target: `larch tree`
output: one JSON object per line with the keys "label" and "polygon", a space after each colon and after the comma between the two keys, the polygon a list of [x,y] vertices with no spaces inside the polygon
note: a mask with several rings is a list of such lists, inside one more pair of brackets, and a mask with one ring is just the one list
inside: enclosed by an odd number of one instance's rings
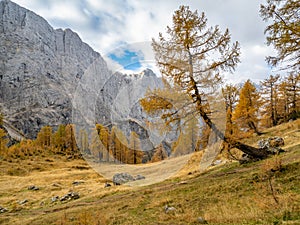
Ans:
{"label": "larch tree", "polygon": [[99,162],[103,160],[102,144],[100,140],[99,133],[97,132],[100,131],[100,127],[99,130],[97,128],[99,125],[100,124],[96,124],[96,128],[94,129],[93,129],[91,133],[90,150],[92,156],[96,158]]}
{"label": "larch tree", "polygon": [[263,101],[264,110],[263,112],[265,120],[267,120],[266,123],[267,127],[273,126],[277,125],[279,121],[278,110],[278,92],[277,94],[280,75],[270,75],[270,77],[265,79],[261,82],[260,81],[261,89],[261,94]]}
{"label": "larch tree", "polygon": [[109,144],[109,149],[111,156],[112,160],[115,162],[117,159],[117,150],[118,152],[117,147],[118,147],[117,144],[117,139],[116,128],[117,127],[113,126],[110,133]]}
{"label": "larch tree", "polygon": [[80,129],[78,138],[79,144],[78,144],[80,149],[83,153],[87,153],[87,154],[91,153],[89,151],[89,147],[88,134],[86,130],[84,129]]}
{"label": "larch tree", "polygon": [[128,157],[128,150],[129,146],[127,138],[123,132],[121,130],[116,127],[116,128],[115,132],[117,137],[116,140],[116,151],[117,158],[119,161],[120,162],[127,163]]}
{"label": "larch tree", "polygon": [[223,88],[222,89],[222,94],[225,102],[226,118],[226,136],[231,137],[233,136],[234,132],[234,125],[232,117],[233,116],[233,112],[237,104],[239,96],[239,89],[237,85],[229,84],[228,84]]}
{"label": "larch tree", "polygon": [[1,107],[0,110],[0,128],[2,128],[4,123],[4,117],[1,111]]}
{"label": "larch tree", "polygon": [[300,117],[300,99],[299,101],[300,95],[300,74],[290,73],[289,76],[287,76],[285,80],[286,82],[286,90],[288,98],[289,112],[290,112],[289,117],[289,119],[293,119],[294,120]]}
{"label": "larch tree", "polygon": [[102,152],[103,156],[103,160],[107,162],[111,161],[110,160],[109,148],[110,140],[110,133],[107,127],[104,126],[100,124],[97,124],[96,127],[101,143],[102,143],[101,146],[100,152]]}
{"label": "larch tree", "polygon": [[45,127],[42,127],[37,136],[37,137],[36,141],[39,146],[42,147],[50,147],[52,143],[51,144],[52,134],[52,127],[48,126],[43,126]]}
{"label": "larch tree", "polygon": [[[233,111],[234,111],[238,101],[239,95],[239,87],[236,85],[231,84],[227,84],[226,86],[222,88],[222,95],[225,102],[226,118],[226,123],[225,136],[231,139],[236,139],[240,138],[238,136],[237,127],[233,120]],[[229,154],[231,154],[230,149],[231,151],[231,148],[230,143],[224,142],[223,143],[222,151],[228,151]]]}
{"label": "larch tree", "polygon": [[6,155],[7,153],[7,145],[8,141],[7,139],[7,135],[4,130],[5,129],[0,128],[0,155]]}
{"label": "larch tree", "polygon": [[284,79],[280,84],[279,82],[277,94],[278,96],[278,101],[277,105],[278,111],[277,111],[279,119],[279,123],[285,122],[289,120],[290,111],[289,106],[289,97],[287,89],[287,83]]}
{"label": "larch tree", "polygon": [[158,162],[163,160],[169,157],[168,156],[168,155],[164,148],[162,144],[160,144],[155,150],[155,151],[151,159],[151,162]]}
{"label": "larch tree", "polygon": [[[213,27],[209,27],[204,13],[198,14],[197,11],[192,12],[188,6],[182,6],[173,14],[173,23],[172,27],[167,27],[165,38],[161,32],[158,40],[153,39],[152,44],[158,66],[163,77],[169,82],[171,87],[179,87],[182,95],[186,96],[186,102],[179,108],[174,106],[168,99],[162,98],[155,93],[148,93],[141,103],[146,112],[159,111],[162,113],[161,117],[165,120],[175,122],[187,116],[193,115],[196,117],[202,117],[203,121],[208,125],[218,138],[230,143],[232,147],[235,147],[252,156],[258,158],[266,158],[267,152],[231,139],[225,136],[221,130],[212,119],[212,113],[209,106],[215,97],[214,94],[222,82],[221,73],[225,71],[232,72],[234,71],[239,61],[240,49],[238,42],[231,43],[231,38],[228,29],[222,34],[218,26]],[[152,107],[153,102],[160,107]],[[159,105],[157,102],[165,103]]]}
{"label": "larch tree", "polygon": [[277,52],[277,56],[271,56],[267,57],[267,61],[270,65],[275,66],[280,65],[278,64],[283,63],[285,69],[290,69],[295,71],[299,71],[300,65],[300,13],[299,15],[300,1],[298,0],[267,0],[265,5],[261,5],[260,12],[261,17],[265,21],[271,21],[269,25],[266,27],[265,32],[267,36],[267,44],[273,45]]}
{"label": "larch tree", "polygon": [[129,163],[134,164],[142,163],[141,162],[141,157],[142,159],[141,150],[141,143],[139,137],[139,136],[136,132],[132,131],[130,134],[130,145],[129,152],[128,160],[129,158]]}
{"label": "larch tree", "polygon": [[66,126],[62,124],[60,124],[56,132],[52,135],[52,139],[53,147],[56,152],[62,152],[65,148],[65,128]]}
{"label": "larch tree", "polygon": [[239,100],[235,110],[233,114],[233,120],[239,125],[239,129],[247,130],[255,132],[257,134],[261,134],[258,130],[258,124],[259,120],[258,119],[260,106],[261,106],[259,93],[257,91],[255,87],[251,82],[250,80],[247,80],[243,86],[240,92],[239,96]]}
{"label": "larch tree", "polygon": [[75,135],[76,128],[75,130],[75,125],[71,124],[67,124],[65,128],[65,145],[66,149],[65,150],[65,154],[69,155],[73,157],[78,153],[78,148]]}

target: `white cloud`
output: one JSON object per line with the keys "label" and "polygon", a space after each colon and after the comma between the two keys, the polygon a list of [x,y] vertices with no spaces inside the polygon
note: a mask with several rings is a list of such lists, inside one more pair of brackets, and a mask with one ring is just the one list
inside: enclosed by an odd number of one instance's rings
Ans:
{"label": "white cloud", "polygon": [[241,61],[234,75],[226,75],[226,79],[231,79],[237,81],[251,78],[256,80],[265,78],[272,72],[264,60],[267,55],[272,52],[272,48],[265,46],[265,38],[263,33],[266,25],[259,16],[259,6],[264,0],[251,1],[243,0],[217,0],[211,1],[205,0],[201,1],[197,0],[174,0],[170,1],[148,0],[114,0],[110,1],[102,0],[33,0],[29,1],[25,0],[13,0],[17,3],[37,13],[48,20],[51,25],[55,27],[70,28],[78,33],[82,39],[103,55],[107,55],[118,47],[123,44],[136,48],[140,45],[143,52],[144,61],[141,61],[142,65],[149,65],[155,68],[155,62],[148,63],[154,59],[152,51],[138,43],[149,43],[153,37],[157,39],[159,31],[164,33],[167,25],[171,25],[173,12],[182,4],[191,6],[191,10],[205,11],[210,26],[219,25],[223,31],[228,27],[232,36],[233,41],[237,40],[241,43],[242,51]]}

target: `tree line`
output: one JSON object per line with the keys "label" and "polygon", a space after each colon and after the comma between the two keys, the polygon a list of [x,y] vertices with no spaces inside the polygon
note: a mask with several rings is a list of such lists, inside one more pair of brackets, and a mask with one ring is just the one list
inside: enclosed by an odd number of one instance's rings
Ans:
{"label": "tree line", "polygon": [[259,135],[261,133],[260,128],[266,128],[270,127],[299,118],[300,116],[300,74],[292,73],[285,77],[281,77],[280,75],[272,75],[260,82],[258,90],[250,80],[247,80],[241,88],[239,86],[230,84],[226,85],[222,90],[226,106],[227,135],[235,136],[242,133],[247,134],[255,133]]}
{"label": "tree line", "polygon": [[90,132],[84,129],[76,130],[76,126],[73,124],[68,124],[66,125],[59,125],[55,131],[51,126],[44,126],[38,133],[36,139],[32,140],[26,139],[19,142],[8,147],[8,136],[3,126],[0,127],[0,156],[4,157],[21,158],[36,155],[54,154],[63,155],[70,159],[81,158],[82,154],[89,157],[93,157],[97,162],[107,162],[135,164],[160,161],[167,158],[167,153],[162,144],[156,147],[151,151],[142,151],[140,139],[136,132],[132,131],[128,139],[121,130],[114,126],[110,128],[106,127],[101,124],[96,124],[95,128]]}

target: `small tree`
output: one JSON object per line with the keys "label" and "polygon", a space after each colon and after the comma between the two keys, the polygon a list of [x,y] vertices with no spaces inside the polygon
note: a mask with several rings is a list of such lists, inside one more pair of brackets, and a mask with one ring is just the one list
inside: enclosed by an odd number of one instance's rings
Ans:
{"label": "small tree", "polygon": [[39,146],[42,147],[50,147],[52,143],[51,141],[52,137],[52,127],[48,126],[43,126],[45,127],[42,127],[37,136],[37,137],[36,141]]}
{"label": "small tree", "polygon": [[0,130],[0,155],[6,155],[7,153],[7,142],[8,144],[7,136],[5,132],[1,127]]}
{"label": "small tree", "polygon": [[278,88],[278,84],[280,77],[280,75],[275,75],[277,76],[269,75],[271,76],[260,83],[262,88],[261,89],[261,94],[263,98],[264,109],[264,118],[265,116],[268,121],[270,121],[270,126],[274,126],[278,124],[279,120],[278,113],[278,96],[277,92]]}
{"label": "small tree", "polygon": [[164,148],[162,144],[160,144],[155,150],[155,151],[151,159],[151,162],[156,162],[161,161],[167,158],[167,156],[168,158],[167,153]]}
{"label": "small tree", "polygon": [[253,131],[257,134],[261,134],[258,130],[258,114],[261,104],[259,99],[260,99],[259,95],[255,87],[251,82],[250,80],[247,80],[244,85],[240,92],[238,104],[237,105],[233,115],[233,120],[238,124],[240,128],[248,130]]}
{"label": "small tree", "polygon": [[128,160],[129,158],[129,163],[134,164],[142,163],[141,162],[142,156],[140,139],[139,138],[138,134],[133,131],[130,134],[130,148],[128,154],[129,152]]}
{"label": "small tree", "polygon": [[239,88],[235,85],[229,84],[222,88],[222,92],[224,100],[225,100],[226,118],[226,136],[231,137],[233,136],[234,132],[234,125],[232,117],[233,117],[233,111],[234,111],[238,101],[239,93]]}
{"label": "small tree", "polygon": [[290,73],[290,75],[285,79],[286,81],[286,88],[288,99],[289,109],[290,113],[289,115],[289,119],[293,119],[293,120],[297,119],[300,115],[300,74]]}

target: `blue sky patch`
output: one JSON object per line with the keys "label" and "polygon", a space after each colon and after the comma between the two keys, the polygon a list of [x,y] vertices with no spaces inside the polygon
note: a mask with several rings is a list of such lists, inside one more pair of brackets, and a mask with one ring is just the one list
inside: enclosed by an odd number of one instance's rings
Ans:
{"label": "blue sky patch", "polygon": [[128,50],[124,50],[123,54],[118,55],[117,53],[113,53],[108,55],[110,58],[118,63],[123,66],[124,69],[129,70],[137,70],[141,68],[142,66],[140,62],[141,58],[140,57],[136,52]]}

